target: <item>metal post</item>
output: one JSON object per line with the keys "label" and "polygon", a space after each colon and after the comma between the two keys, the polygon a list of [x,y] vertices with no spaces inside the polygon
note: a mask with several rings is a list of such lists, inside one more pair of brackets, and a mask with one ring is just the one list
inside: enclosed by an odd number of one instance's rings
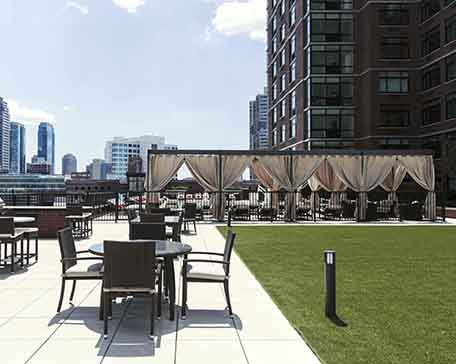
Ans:
{"label": "metal post", "polygon": [[119,193],[116,193],[115,204],[115,220],[116,224],[118,222],[119,214]]}
{"label": "metal post", "polygon": [[230,227],[231,227],[232,218],[232,214],[231,207],[229,207],[228,212],[228,217],[227,226]]}
{"label": "metal post", "polygon": [[331,318],[336,318],[336,252],[331,250],[327,250],[324,252],[325,272],[325,313],[326,317]]}
{"label": "metal post", "polygon": [[223,166],[222,157],[220,154],[218,157],[218,175],[219,185],[218,198],[218,202],[217,217],[216,215],[217,220],[221,222],[222,221],[224,220],[224,216],[222,216],[223,208],[222,203],[223,205],[223,172],[222,170]]}

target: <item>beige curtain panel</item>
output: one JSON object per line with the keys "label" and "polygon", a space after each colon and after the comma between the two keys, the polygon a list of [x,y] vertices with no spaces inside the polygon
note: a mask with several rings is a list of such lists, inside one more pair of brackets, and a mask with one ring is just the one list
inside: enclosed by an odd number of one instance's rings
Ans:
{"label": "beige curtain panel", "polygon": [[148,174],[146,180],[146,188],[148,191],[159,192],[164,189],[169,182],[176,174],[182,165],[185,157],[178,155],[162,155],[158,154],[152,156],[149,161]]}
{"label": "beige curtain panel", "polygon": [[186,156],[185,163],[192,175],[196,180],[206,191],[213,192],[217,191],[219,189],[218,178],[218,157],[213,155],[196,155],[192,156]]}
{"label": "beige curtain panel", "polygon": [[309,185],[312,191],[315,191],[322,188],[329,192],[340,192],[345,191],[347,187],[345,185],[336,175],[333,169],[326,159],[322,161],[309,181]]}

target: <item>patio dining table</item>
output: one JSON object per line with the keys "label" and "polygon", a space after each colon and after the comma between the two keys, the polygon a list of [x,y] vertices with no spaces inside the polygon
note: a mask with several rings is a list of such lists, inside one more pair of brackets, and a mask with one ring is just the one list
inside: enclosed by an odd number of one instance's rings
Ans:
{"label": "patio dining table", "polygon": [[[190,253],[193,249],[190,245],[168,240],[153,240],[156,244],[155,254],[156,256],[164,259],[165,278],[169,292],[170,312],[170,320],[173,321],[175,316],[176,286],[175,281],[174,262],[174,258]],[[100,256],[104,256],[104,243],[95,243],[89,247],[88,251],[95,255]]]}

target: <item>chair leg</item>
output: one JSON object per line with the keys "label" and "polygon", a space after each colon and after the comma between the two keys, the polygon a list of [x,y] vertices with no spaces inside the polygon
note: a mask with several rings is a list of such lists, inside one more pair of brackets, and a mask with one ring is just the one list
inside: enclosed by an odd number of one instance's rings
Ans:
{"label": "chair leg", "polygon": [[226,300],[229,312],[230,317],[232,317],[233,316],[231,303],[230,299],[229,286],[229,282],[230,281],[226,280],[224,282],[224,290],[226,298]]}
{"label": "chair leg", "polygon": [[151,295],[151,302],[152,300],[151,307],[151,311],[150,316],[151,314],[150,323],[150,337],[153,341],[154,331],[154,322],[155,316],[154,311],[155,313],[155,293]]}
{"label": "chair leg", "polygon": [[197,232],[196,226],[196,222],[194,219],[193,223],[194,225],[194,230],[196,234]]}
{"label": "chair leg", "polygon": [[157,304],[157,318],[159,319],[161,318],[162,310],[162,298],[163,280],[163,271],[162,269],[159,273],[158,291]]}
{"label": "chair leg", "polygon": [[30,263],[30,236],[28,233],[27,237],[26,252],[26,261],[27,267]]}
{"label": "chair leg", "polygon": [[35,260],[37,263],[38,259],[38,251],[39,249],[38,244],[39,246],[38,241],[38,236],[36,236],[35,241]]}
{"label": "chair leg", "polygon": [[99,320],[103,320],[104,318],[104,299],[103,288],[103,284],[101,284],[100,301],[99,316]]}
{"label": "chair leg", "polygon": [[60,297],[58,305],[57,312],[60,312],[63,300],[65,288],[65,283],[66,283],[65,279],[62,278],[61,286],[61,290]]}
{"label": "chair leg", "polygon": [[71,293],[70,298],[70,303],[71,305],[74,297],[74,296],[76,285],[76,280],[73,280],[73,284]]}
{"label": "chair leg", "polygon": [[184,320],[186,319],[187,298],[187,281],[184,275],[183,278],[183,282],[182,280],[183,285],[182,294],[182,304],[181,319]]}
{"label": "chair leg", "polygon": [[105,293],[103,293],[104,297],[103,299],[104,303],[103,317],[104,319],[104,339],[107,339],[108,337],[108,307],[110,299],[109,294]]}

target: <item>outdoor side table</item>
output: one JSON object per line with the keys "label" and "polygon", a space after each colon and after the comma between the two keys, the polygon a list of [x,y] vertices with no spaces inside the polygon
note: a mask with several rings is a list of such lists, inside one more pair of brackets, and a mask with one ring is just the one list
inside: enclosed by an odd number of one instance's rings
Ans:
{"label": "outdoor side table", "polygon": [[[12,274],[14,273],[16,264],[20,263],[23,267],[23,244],[24,232],[16,232],[12,235],[0,234],[0,245],[3,244],[4,246],[4,254],[2,258],[0,255],[0,265],[4,267],[10,265]],[[17,251],[17,242],[21,241],[21,254],[22,255],[18,256]],[[8,248],[7,250],[8,245],[11,245],[11,254],[12,255],[8,256]]]}
{"label": "outdoor side table", "polygon": [[[173,321],[175,317],[176,286],[175,281],[174,258],[185,255],[191,252],[192,247],[189,245],[167,240],[153,240],[156,244],[156,258],[164,258],[165,268],[165,277],[169,291],[169,302],[170,320]],[[90,246],[88,250],[93,254],[99,256],[104,256],[104,243],[97,243]]]}

